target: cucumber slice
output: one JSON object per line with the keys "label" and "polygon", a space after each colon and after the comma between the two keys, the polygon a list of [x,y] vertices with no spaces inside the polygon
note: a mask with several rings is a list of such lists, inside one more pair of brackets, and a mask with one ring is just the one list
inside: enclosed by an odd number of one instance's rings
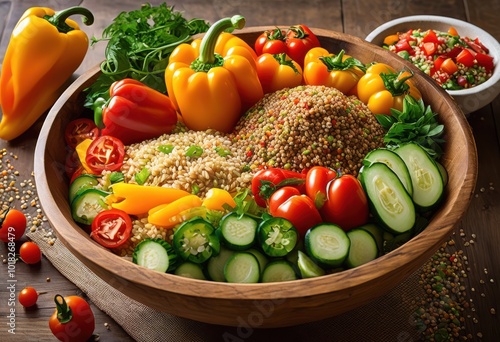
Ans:
{"label": "cucumber slice", "polygon": [[222,242],[230,249],[237,251],[241,251],[249,248],[256,242],[258,222],[248,215],[240,215],[234,211],[228,214],[221,220],[219,229]]}
{"label": "cucumber slice", "polygon": [[108,205],[106,204],[105,199],[109,194],[107,192],[92,188],[89,188],[80,193],[71,203],[72,216],[75,221],[86,225],[90,225],[97,214],[103,210],[108,209]]}
{"label": "cucumber slice", "polygon": [[412,199],[395,173],[385,164],[377,162],[368,166],[363,166],[360,171],[360,180],[367,195],[372,213],[385,228],[394,233],[402,233],[410,230],[414,225],[416,217],[415,208]]}
{"label": "cucumber slice", "polygon": [[265,254],[258,250],[254,248],[252,248],[245,251],[248,252],[254,255],[257,259],[259,263],[260,270],[264,270],[264,269],[269,262],[269,260],[267,256]]}
{"label": "cucumber slice", "polygon": [[377,258],[379,254],[379,250],[375,239],[372,234],[365,230],[360,228],[356,228],[346,232],[349,238],[351,243],[348,255],[346,259],[346,267],[353,268],[359,266],[373,260]]}
{"label": "cucumber slice", "polygon": [[191,262],[184,262],[181,264],[176,268],[174,273],[179,276],[202,280],[206,280],[206,278],[204,274],[203,269],[200,264],[198,264]]}
{"label": "cucumber slice", "polygon": [[209,257],[207,264],[207,273],[209,278],[214,281],[225,282],[224,269],[225,265],[229,259],[235,252],[226,248],[221,246],[219,254],[215,256]]}
{"label": "cucumber slice", "polygon": [[140,242],[136,247],[133,254],[132,261],[137,264],[146,268],[160,272],[166,272],[174,269],[177,257],[172,247],[164,240],[156,238],[154,239],[146,239]]}
{"label": "cucumber slice", "polygon": [[344,230],[337,225],[329,223],[323,223],[309,229],[306,233],[304,241],[306,253],[320,266],[330,268],[338,267],[342,265],[348,253],[350,245],[350,241]]}
{"label": "cucumber slice", "polygon": [[358,229],[363,229],[369,232],[374,238],[377,244],[377,247],[379,251],[379,255],[381,255],[383,250],[384,242],[384,230],[375,224],[371,223],[358,227],[360,228]]}
{"label": "cucumber slice", "polygon": [[297,275],[292,264],[285,260],[275,260],[267,264],[262,273],[262,277],[261,282],[267,283],[268,282],[277,282],[293,280],[297,280]]}
{"label": "cucumber slice", "polygon": [[365,157],[363,164],[368,166],[372,163],[379,162],[386,164],[398,177],[403,184],[406,190],[411,196],[413,192],[413,187],[411,178],[407,167],[405,163],[401,157],[396,153],[392,151],[385,148],[381,148],[370,151]]}
{"label": "cucumber slice", "polygon": [[96,176],[88,174],[83,174],[74,179],[74,180],[69,187],[69,195],[68,193],[69,200],[69,204],[80,194],[85,190],[96,187],[98,184],[98,180]]}
{"label": "cucumber slice", "polygon": [[224,268],[224,273],[226,281],[230,283],[255,283],[259,282],[260,276],[260,269],[259,264],[257,258],[253,254],[246,252],[236,252],[227,262]]}
{"label": "cucumber slice", "polygon": [[444,182],[440,171],[435,162],[422,147],[415,143],[407,143],[397,148],[395,151],[404,161],[409,171],[412,180],[413,190],[412,198],[418,208],[423,210],[427,210],[432,208],[439,204],[443,197],[444,191]]}
{"label": "cucumber slice", "polygon": [[441,163],[437,162],[436,163],[436,164],[441,174],[443,181],[444,186],[446,186],[448,182],[448,174],[446,169]]}
{"label": "cucumber slice", "polygon": [[297,263],[301,277],[302,279],[316,277],[324,275],[327,272],[319,266],[309,257],[303,252],[299,250],[297,254],[298,254],[298,258]]}

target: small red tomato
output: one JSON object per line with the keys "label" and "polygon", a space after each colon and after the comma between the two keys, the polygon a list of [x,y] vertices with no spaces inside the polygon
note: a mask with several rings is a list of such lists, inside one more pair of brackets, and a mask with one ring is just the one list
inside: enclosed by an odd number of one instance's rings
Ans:
{"label": "small red tomato", "polygon": [[27,264],[35,264],[39,262],[40,262],[42,254],[40,249],[38,245],[32,242],[29,241],[22,244],[19,250],[19,253],[21,260]]}
{"label": "small red tomato", "polygon": [[291,197],[295,195],[301,195],[300,191],[296,188],[291,186],[286,186],[281,188],[280,188],[274,192],[271,196],[269,200],[269,213],[274,216],[277,216],[274,214],[276,214],[278,207]]}
{"label": "small red tomato", "polygon": [[87,342],[92,335],[95,329],[95,318],[90,306],[84,299],[78,296],[68,296],[63,298],[61,295],[56,295],[54,299],[56,305],[56,309],[49,321],[49,326],[55,337],[61,341],[82,342]]}
{"label": "small red tomato", "polygon": [[25,215],[21,211],[11,208],[10,208],[4,217],[2,221],[0,221],[1,226],[0,231],[0,240],[4,242],[11,242],[18,241],[23,235],[25,231],[27,222]]}
{"label": "small red tomato", "polygon": [[337,176],[336,170],[321,166],[314,166],[307,172],[306,177],[305,189],[306,193],[314,202],[317,208],[320,209],[324,204],[327,198],[326,190],[327,184]]}
{"label": "small red tomato", "polygon": [[26,287],[19,293],[18,300],[20,304],[24,307],[31,307],[35,305],[37,301],[38,297],[38,292],[32,287]]}
{"label": "small red tomato", "polygon": [[293,195],[280,205],[273,216],[287,219],[294,225],[298,232],[300,237],[303,238],[308,229],[322,222],[321,216],[314,204],[313,200],[306,195]]}
{"label": "small red tomato", "polygon": [[329,183],[327,187],[327,200],[322,208],[321,213],[324,221],[337,224],[346,231],[364,224],[368,222],[369,212],[368,200],[364,190],[361,184],[357,178],[351,175],[343,175],[340,177],[336,178]]}

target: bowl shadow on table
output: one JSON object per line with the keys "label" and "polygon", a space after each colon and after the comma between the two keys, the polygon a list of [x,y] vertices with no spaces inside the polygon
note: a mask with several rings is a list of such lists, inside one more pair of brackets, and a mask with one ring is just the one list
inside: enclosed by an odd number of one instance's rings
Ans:
{"label": "bowl shadow on table", "polygon": [[[449,173],[449,180],[446,189],[446,199],[426,229],[401,247],[369,263],[356,268],[325,276],[282,283],[254,284],[235,284],[195,280],[147,270],[100,247],[73,221],[67,200],[68,188],[63,166],[68,152],[61,148],[64,144],[63,132],[67,123],[81,114],[83,102],[82,90],[92,83],[100,72],[97,66],[87,72],[71,85],[51,110],[42,129],[35,151],[35,178],[42,206],[58,237],[74,255],[100,277],[131,298],[152,308],[196,321],[227,326],[239,326],[238,317],[248,317],[256,312],[256,305],[273,305],[273,313],[263,321],[261,327],[268,328],[289,326],[316,321],[335,316],[362,306],[387,293],[425,263],[452,232],[455,224],[459,221],[469,204],[477,177],[477,157],[473,136],[464,114],[449,95],[408,62],[385,50],[356,37],[320,29],[314,29],[324,47],[331,51],[344,51],[366,63],[373,61],[386,62],[397,69],[405,67],[415,70],[414,80],[424,99],[440,116],[446,131],[445,155],[441,161]],[[269,27],[255,27],[242,30],[237,34],[246,41],[253,41],[258,34]]]}

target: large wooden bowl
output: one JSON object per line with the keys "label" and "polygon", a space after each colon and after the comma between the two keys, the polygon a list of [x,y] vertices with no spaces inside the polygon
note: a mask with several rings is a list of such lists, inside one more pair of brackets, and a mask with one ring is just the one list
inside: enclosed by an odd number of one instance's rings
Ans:
{"label": "large wooden bowl", "polygon": [[[423,95],[424,100],[437,112],[446,130],[445,154],[442,162],[449,174],[449,180],[446,190],[446,199],[426,229],[403,246],[365,265],[338,273],[320,277],[289,282],[260,284],[236,284],[195,280],[148,270],[123,259],[100,247],[72,220],[68,199],[68,187],[64,172],[66,154],[63,134],[66,124],[81,113],[83,101],[82,90],[91,84],[100,72],[97,66],[85,73],[72,84],[52,108],[41,131],[35,153],[35,177],[41,204],[58,237],[70,251],[100,277],[130,297],[151,307],[179,316],[207,323],[238,326],[245,322],[259,322],[261,327],[282,327],[319,320],[337,315],[365,304],[387,292],[420,267],[450,235],[455,225],[461,218],[468,206],[475,186],[477,171],[477,156],[472,133],[462,111],[448,94],[410,64],[395,55],[356,37],[320,29],[313,29],[326,49],[337,53],[341,49],[365,63],[375,61],[388,63],[397,69],[404,67],[411,68],[415,71],[415,80]],[[259,33],[269,27],[255,27],[242,30],[236,33],[248,42],[253,42]]]}

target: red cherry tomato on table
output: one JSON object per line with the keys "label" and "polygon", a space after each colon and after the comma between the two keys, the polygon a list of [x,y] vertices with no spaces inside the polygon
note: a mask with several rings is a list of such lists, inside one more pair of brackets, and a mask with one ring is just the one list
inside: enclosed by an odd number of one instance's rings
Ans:
{"label": "red cherry tomato on table", "polygon": [[92,139],[96,138],[99,134],[99,130],[96,125],[92,120],[84,118],[80,118],[72,121],[67,124],[65,131],[65,140],[68,146],[73,149],[81,142],[86,139]]}
{"label": "red cherry tomato on table", "polygon": [[130,217],[126,212],[119,209],[110,209],[99,212],[92,222],[91,227],[92,230],[90,236],[102,246],[108,248],[115,248],[120,246],[126,242],[130,236],[132,228],[132,222]]}
{"label": "red cherry tomato on table", "polygon": [[29,241],[22,244],[19,250],[19,253],[21,260],[27,264],[35,264],[39,262],[40,262],[42,255],[41,251],[38,245],[32,242]]}
{"label": "red cherry tomato on table", "polygon": [[321,214],[325,222],[335,223],[340,226],[343,230],[347,231],[351,229],[362,225],[368,222],[369,210],[367,197],[361,184],[357,178],[351,175],[343,175],[329,182],[327,189],[327,200],[321,210]]}
{"label": "red cherry tomato on table", "polygon": [[306,193],[314,202],[317,208],[321,209],[327,199],[326,188],[327,188],[327,184],[337,176],[336,170],[321,166],[314,166],[307,172],[306,176],[306,180],[305,187]]}
{"label": "red cherry tomato on table", "polygon": [[82,342],[86,342],[93,334],[95,327],[95,317],[88,303],[82,298],[78,296],[68,296],[64,298],[60,295],[56,295],[54,299],[56,304],[56,309],[49,321],[49,326],[54,336],[61,341]]}
{"label": "red cherry tomato on table", "polygon": [[120,169],[123,163],[125,151],[124,150],[124,144],[118,139],[114,137],[105,135],[94,139],[87,149],[86,160],[87,165],[94,173],[99,174],[104,170],[111,171],[116,171]]}
{"label": "red cherry tomato on table", "polygon": [[322,222],[322,218],[313,201],[313,200],[306,195],[293,195],[281,204],[272,215],[276,217],[281,217],[287,219],[294,225],[298,232],[300,237],[303,238],[308,229]]}
{"label": "red cherry tomato on table", "polygon": [[27,221],[25,215],[21,211],[11,208],[7,212],[4,217],[0,222],[1,226],[0,231],[0,240],[4,242],[9,242],[18,241],[23,235],[26,229]]}
{"label": "red cherry tomato on table", "polygon": [[18,296],[18,300],[21,305],[26,308],[34,306],[36,303],[39,295],[37,291],[32,287],[26,287],[20,292]]}

